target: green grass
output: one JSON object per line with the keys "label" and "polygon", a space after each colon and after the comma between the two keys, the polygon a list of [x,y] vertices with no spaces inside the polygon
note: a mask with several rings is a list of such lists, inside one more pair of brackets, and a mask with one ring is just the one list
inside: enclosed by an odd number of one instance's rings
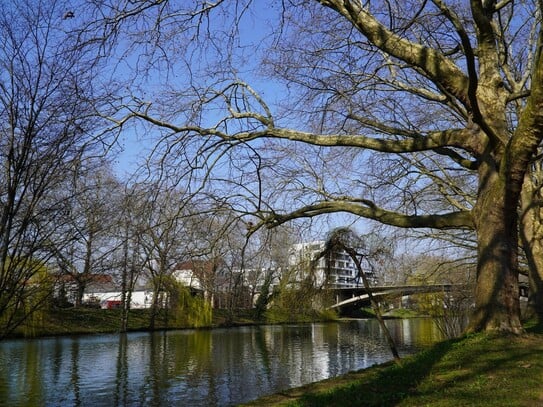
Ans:
{"label": "green grass", "polygon": [[[386,319],[387,318],[394,318],[401,319],[422,317],[427,316],[420,313],[414,310],[405,308],[398,308],[382,312],[382,316]],[[376,316],[374,310],[370,307],[365,307],[360,309],[357,313],[357,318],[375,318]]]}
{"label": "green grass", "polygon": [[[34,323],[32,327],[26,327],[22,326],[13,333],[17,336],[28,336],[28,332],[33,336],[100,333],[111,332],[118,332],[120,327],[121,314],[121,310],[113,310],[86,308],[68,308],[66,309],[55,309],[44,312],[38,323]],[[138,330],[147,329],[149,325],[149,310],[131,310],[129,320],[129,330]],[[163,327],[163,318],[158,318],[157,327]]]}
{"label": "green grass", "polygon": [[[17,337],[33,337],[59,335],[120,332],[121,309],[100,309],[84,308],[53,309],[41,312],[39,317],[18,328],[11,336]],[[221,309],[213,309],[212,318],[210,326],[197,326],[203,328],[229,326],[250,325],[264,323],[270,323],[270,321],[258,321],[254,310],[239,309],[232,311]],[[165,310],[160,310],[155,322],[155,329],[175,329],[194,328],[189,318],[174,318],[171,312],[167,321]],[[149,330],[150,309],[135,309],[130,311],[128,327],[128,331]],[[299,322],[327,321],[336,319],[334,314],[327,315],[316,313],[312,319],[302,320],[295,320]]]}
{"label": "green grass", "polygon": [[414,310],[403,308],[399,309],[394,309],[387,312],[383,314],[384,317],[391,318],[397,318],[401,319],[410,318],[415,318],[423,316],[425,316]]}
{"label": "green grass", "polygon": [[262,406],[282,405],[295,406],[438,406],[447,407],[470,406],[543,406],[543,336],[539,333],[530,333],[522,336],[491,336],[481,334],[437,344],[429,350],[402,360],[400,365],[390,363],[316,383],[257,400],[249,405]]}
{"label": "green grass", "polygon": [[[26,326],[21,326],[14,332],[13,336],[20,337],[32,337],[56,335],[85,334],[116,332],[120,331],[121,309],[69,308],[65,309],[52,309],[42,313],[39,319]],[[256,323],[253,310],[238,310],[234,313],[230,313],[224,310],[213,310],[212,321],[209,327],[247,325]],[[135,309],[130,311],[128,322],[128,331],[148,330],[150,319],[150,309]],[[194,328],[187,323],[176,323],[171,314],[167,322],[164,311],[160,311],[155,322],[155,329],[173,329]]]}

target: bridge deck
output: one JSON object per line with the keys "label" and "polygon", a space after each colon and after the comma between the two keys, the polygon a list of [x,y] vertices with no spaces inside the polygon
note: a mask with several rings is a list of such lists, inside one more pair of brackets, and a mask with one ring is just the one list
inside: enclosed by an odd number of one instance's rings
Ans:
{"label": "bridge deck", "polygon": [[[445,284],[430,284],[428,285],[412,285],[390,286],[379,286],[371,287],[371,292],[374,297],[380,297],[393,295],[397,296],[404,295],[408,295],[418,293],[427,293],[449,291],[453,288],[464,289],[470,287],[465,285]],[[329,309],[338,308],[348,305],[352,305],[357,302],[368,300],[369,296],[366,289],[363,287],[354,287],[350,288],[337,288],[333,289],[337,294],[336,299],[337,303],[329,307]]]}
{"label": "bridge deck", "polygon": [[[449,290],[453,287],[463,288],[466,285],[448,284],[429,284],[425,285],[395,285],[373,286],[371,288],[371,292],[375,293],[392,290],[397,291],[411,291],[409,292],[418,291],[423,291],[426,289],[434,291],[441,290]],[[359,287],[332,288],[332,290],[345,294],[351,293],[355,294],[360,293],[366,293],[366,289],[362,286],[357,286]]]}

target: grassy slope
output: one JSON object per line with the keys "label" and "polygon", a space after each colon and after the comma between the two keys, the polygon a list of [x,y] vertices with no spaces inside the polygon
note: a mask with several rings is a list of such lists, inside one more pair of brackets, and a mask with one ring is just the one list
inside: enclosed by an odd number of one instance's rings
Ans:
{"label": "grassy slope", "polygon": [[300,406],[452,406],[543,406],[543,334],[530,333],[523,336],[494,337],[480,334],[457,340],[443,342],[420,354],[404,359],[400,366],[390,363],[299,388],[257,400],[248,405],[263,406],[281,405]]}
{"label": "grassy slope", "polygon": [[[51,335],[87,334],[111,332],[119,332],[121,315],[120,310],[108,310],[85,308],[76,309],[74,308],[53,310],[42,315],[37,322],[28,326],[19,327],[15,332],[15,336],[37,337]],[[134,330],[146,329],[149,325],[149,314],[147,310],[139,310],[131,312],[129,320],[129,329]]]}
{"label": "grassy slope", "polygon": [[[16,330],[13,336],[35,337],[53,335],[86,334],[118,332],[120,327],[121,311],[117,309],[109,310],[86,308],[68,308],[54,310],[44,313],[35,323],[22,326]],[[252,324],[257,323],[250,311],[239,312],[232,316],[223,310],[213,310],[212,326],[230,326]],[[149,326],[150,310],[130,310],[128,329],[132,331],[147,330]],[[157,317],[155,329],[171,328],[191,328],[191,326],[174,324],[170,316],[168,324],[164,318],[164,314],[160,313]]]}

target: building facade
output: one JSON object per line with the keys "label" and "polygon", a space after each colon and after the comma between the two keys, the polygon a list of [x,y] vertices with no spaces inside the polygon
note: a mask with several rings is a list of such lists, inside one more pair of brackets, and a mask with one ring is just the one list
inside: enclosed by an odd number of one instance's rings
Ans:
{"label": "building facade", "polygon": [[[311,273],[315,284],[318,286],[325,286],[329,288],[348,288],[357,287],[362,285],[362,280],[358,273],[355,263],[345,251],[341,250],[337,250],[323,256],[319,257],[324,251],[326,242],[325,240],[294,244],[289,253],[289,266],[294,269],[296,274],[295,279],[299,281]],[[373,274],[364,270],[365,275],[371,280],[373,280]]]}

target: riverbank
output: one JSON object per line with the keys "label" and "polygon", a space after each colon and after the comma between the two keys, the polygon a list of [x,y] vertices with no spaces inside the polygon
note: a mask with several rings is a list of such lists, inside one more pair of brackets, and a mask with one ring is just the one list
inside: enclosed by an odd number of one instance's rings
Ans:
{"label": "riverbank", "polygon": [[290,390],[253,401],[245,406],[302,406],[439,406],[443,407],[472,406],[543,406],[543,335],[541,329],[531,327],[525,336],[496,336],[480,334],[442,342],[425,351],[402,360],[400,364],[389,363]]}
{"label": "riverbank", "polygon": [[[73,308],[55,309],[41,313],[38,317],[17,329],[10,337],[28,338],[50,336],[109,333],[120,332],[121,310],[117,309]],[[239,310],[234,313],[223,310],[213,310],[211,324],[207,326],[193,326],[175,323],[172,317],[160,311],[155,320],[155,330],[198,328],[211,328],[229,326],[251,325],[259,323],[251,310]],[[127,331],[149,331],[150,315],[150,309],[136,309],[129,312]]]}
{"label": "riverbank", "polygon": [[[145,332],[61,336],[0,342],[0,405],[20,406],[75,405],[115,406],[128,405],[180,406],[231,406],[250,401],[267,394],[283,391],[289,384],[298,386],[325,379],[335,372],[340,374],[389,360],[390,353],[377,321],[368,319],[319,323],[294,323],[211,329],[191,329],[163,331],[152,334]],[[440,339],[439,334],[428,319],[388,320],[389,329],[395,333],[397,345],[403,354],[410,354]]]}
{"label": "riverbank", "polygon": [[[532,327],[527,335],[502,337],[483,335],[475,335],[456,340],[442,342],[423,352],[403,359],[400,365],[389,363],[286,391],[257,400],[245,405],[260,406],[444,406],[532,406],[543,405],[543,392],[541,385],[543,378],[543,330]],[[62,335],[119,332],[120,310],[78,309],[66,309],[44,315],[40,321],[35,321],[33,336]],[[213,326],[249,325],[258,323],[250,311],[233,313],[217,310],[213,314]],[[130,314],[129,331],[148,330],[149,317],[148,310],[135,310]],[[157,321],[156,329],[170,328],[174,329],[187,327],[169,325],[163,314]]]}
{"label": "riverbank", "polygon": [[[41,312],[34,318],[18,328],[10,337],[15,338],[31,338],[49,336],[88,334],[110,333],[119,332],[121,324],[121,309],[116,309],[83,308],[59,308]],[[162,310],[158,314],[155,321],[155,330],[230,327],[262,324],[299,323],[338,320],[330,313],[322,315],[316,314],[299,318],[291,314],[288,321],[270,321],[258,319],[254,310],[246,309],[231,311],[223,309],[213,309],[211,321],[208,325],[195,326],[176,322],[172,316]],[[150,309],[132,309],[129,314],[127,331],[149,331]],[[422,316],[413,311],[407,310],[395,310],[386,314],[385,318],[403,319]],[[371,309],[363,309],[360,317],[371,318],[375,317]]]}

